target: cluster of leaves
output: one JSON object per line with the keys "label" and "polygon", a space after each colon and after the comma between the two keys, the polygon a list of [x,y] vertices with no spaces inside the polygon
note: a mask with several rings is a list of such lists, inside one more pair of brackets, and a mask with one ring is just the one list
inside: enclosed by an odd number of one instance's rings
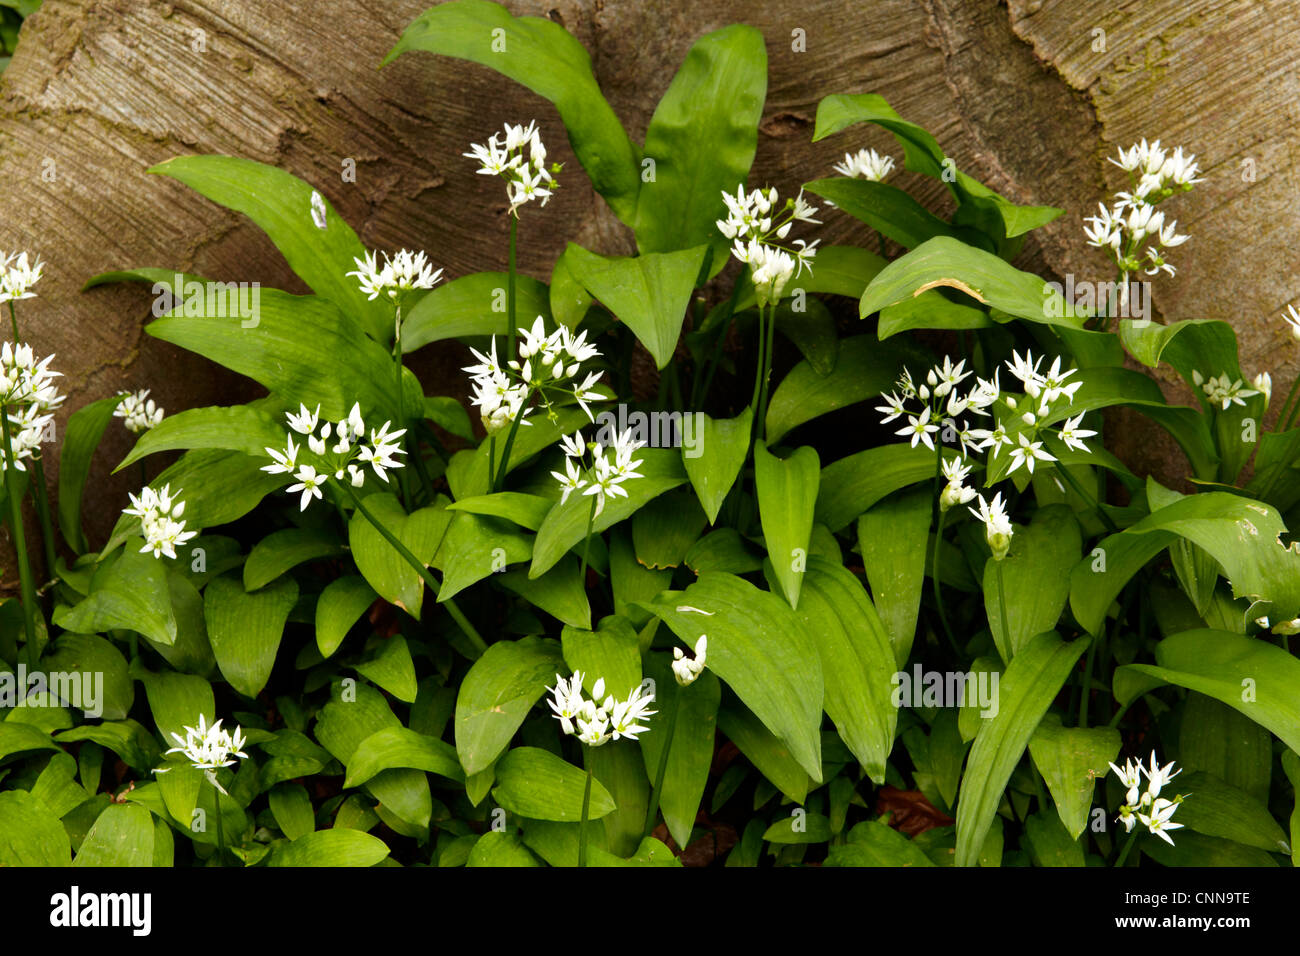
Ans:
{"label": "cluster of leaves", "polygon": [[[763,318],[746,272],[719,298],[714,280],[728,262],[719,195],[746,183],[767,86],[763,37],[731,25],[697,41],[655,111],[642,146],[632,142],[599,90],[582,46],[558,25],[478,0],[452,0],[413,21],[388,59],[418,50],[484,63],[553,102],[591,184],[635,235],[639,255],[609,258],[570,243],[546,282],[494,271],[455,278],[403,304],[401,352],[456,338],[481,346],[510,327],[497,292],[511,282],[517,316],[584,331],[617,361],[607,371],[622,401],[641,410],[699,412],[696,448],[642,448],[640,475],[589,524],[588,501],[556,488],[560,440],[588,423],[573,407],[521,430],[494,492],[495,454],[455,400],[428,396],[409,369],[392,376],[393,308],[346,278],[363,245],[311,186],[277,169],[230,157],[182,157],[155,168],[261,226],[313,294],[261,290],[258,324],[190,307],[157,318],[147,332],[255,380],[268,394],[246,405],[185,410],[148,430],[118,468],[182,450],[150,484],[184,489],[189,527],[205,529],[171,563],[140,552],[137,522],[126,516],[96,552],[80,531],[80,491],[116,398],[79,410],[64,437],[58,516],[74,562],[59,565],[40,669],[105,676],[100,720],[33,698],[0,720],[0,863],[220,864],[216,820],[233,857],[247,865],[574,865],[587,818],[591,864],[1067,865],[1115,861],[1121,789],[1107,763],[1154,748],[1188,768],[1176,848],[1143,834],[1127,863],[1278,865],[1297,843],[1293,788],[1300,775],[1300,663],[1255,623],[1300,615],[1300,555],[1284,546],[1300,511],[1300,429],[1243,440],[1265,411],[1260,395],[1232,408],[1174,406],[1124,359],[1240,378],[1235,333],[1225,321],[1201,320],[1100,330],[1089,312],[1045,297],[1043,280],[1010,266],[1027,234],[1061,210],[1015,205],[955,168],[934,138],[873,95],[831,95],[819,104],[815,140],[870,123],[895,137],[909,171],[945,182],[956,211],[945,221],[893,184],[826,178],[804,186],[889,239],[902,254],[825,246],[770,322],[799,353],[763,407],[745,406],[744,348]],[[999,562],[964,507],[939,520],[940,464],[956,450],[899,441],[848,416],[939,357],[921,342],[961,353],[982,378],[1027,346],[1079,369],[1072,413],[1125,405],[1168,430],[1186,454],[1199,491],[1187,496],[1139,478],[1104,449],[1056,448],[1052,465],[984,477],[1013,483],[1011,551]],[[283,447],[285,412],[319,405],[322,419],[344,419],[355,402],[366,417],[407,428],[410,465],[395,488],[366,483],[357,509],[299,508],[280,491],[292,476],[266,472],[266,447]],[[543,701],[549,684],[571,670],[623,696],[650,678],[658,711],[639,738],[588,748],[563,734]],[[209,788],[200,769],[168,763],[162,751],[201,715],[239,723],[248,755]],[[896,673],[997,674],[996,707],[893,698]],[[628,364],[639,343],[663,372],[658,402],[633,402]],[[674,680],[673,652],[708,634],[706,667],[688,687]],[[13,600],[0,607],[0,661],[27,659]],[[90,281],[171,281],[172,269],[140,268]],[[439,578],[412,568],[394,541]]]}

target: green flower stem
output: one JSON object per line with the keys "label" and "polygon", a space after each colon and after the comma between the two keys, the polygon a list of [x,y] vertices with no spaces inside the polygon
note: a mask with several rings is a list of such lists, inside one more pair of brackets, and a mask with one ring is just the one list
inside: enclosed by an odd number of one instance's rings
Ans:
{"label": "green flower stem", "polygon": [[878,242],[880,258],[887,260],[886,253],[885,239],[882,232],[880,230],[876,230],[876,235]]}
{"label": "green flower stem", "polygon": [[770,395],[770,382],[773,359],[777,303],[771,303],[768,307],[768,321],[766,329],[766,340],[763,356],[763,366],[762,389],[759,400],[759,407],[755,410],[758,417],[756,423],[758,434],[766,439],[766,429],[765,424],[767,407]]}
{"label": "green flower stem", "polygon": [[503,486],[508,467],[511,452],[520,423],[524,417],[529,402],[534,390],[530,388],[518,415],[512,421],[495,476],[490,476],[490,491],[495,492],[501,491]]}
{"label": "green flower stem", "polygon": [[1300,411],[1300,402],[1292,403],[1297,395],[1297,391],[1300,387],[1300,376],[1293,382],[1278,418],[1276,432],[1280,432],[1288,430],[1296,417],[1297,411]]}
{"label": "green flower stem", "polygon": [[1077,495],[1084,500],[1099,517],[1110,533],[1116,533],[1119,529],[1112,519],[1102,508],[1096,499],[1085,490],[1064,464],[1059,463],[1055,471],[1064,478],[1066,482]]}
{"label": "green flower stem", "polygon": [[219,788],[213,782],[214,792],[214,806],[216,811],[218,843],[217,852],[217,865],[223,867],[225,866],[224,854],[225,850],[224,827],[223,815],[221,805],[221,794]]}
{"label": "green flower stem", "polygon": [[[436,598],[439,592],[439,585],[421,561],[367,509],[349,483],[338,483],[346,489],[355,507],[418,574]],[[488,645],[452,599],[442,602],[453,618],[480,653],[486,651]]]}
{"label": "green flower stem", "polygon": [[8,308],[11,321],[13,336],[13,343],[16,348],[19,343],[20,336],[14,304],[11,298],[8,303]]}
{"label": "green flower stem", "polygon": [[681,687],[674,696],[672,706],[668,710],[664,744],[658,763],[653,787],[650,796],[643,832],[643,839],[650,836],[655,826],[660,804],[660,799],[668,761],[674,738],[680,704],[680,696],[687,688]]}
{"label": "green flower stem", "polygon": [[[393,350],[395,386],[395,397],[397,414],[396,429],[406,429],[403,388],[403,367],[401,341],[401,332],[402,326],[400,297],[395,303],[395,333]],[[409,509],[410,503],[409,488],[404,469],[397,474],[398,486],[404,506]],[[399,441],[401,447],[406,448],[405,435]]]}
{"label": "green flower stem", "polygon": [[765,309],[761,306],[757,309],[758,319],[758,337],[759,351],[756,364],[755,378],[750,406],[755,416],[751,429],[750,450],[752,452],[755,437],[761,427],[761,418],[759,414],[759,403],[762,392],[762,381],[766,338],[765,331]]}
{"label": "green flower stem", "polygon": [[956,652],[957,645],[947,618],[941,590],[940,565],[940,546],[946,518],[946,512],[940,509],[936,528],[932,562],[932,578],[933,592],[940,621],[949,642]]}
{"label": "green flower stem", "polygon": [[578,867],[587,867],[587,848],[588,838],[587,829],[590,804],[590,798],[593,775],[592,770],[588,766],[586,773],[579,834],[578,853]]}
{"label": "green flower stem", "polygon": [[583,549],[579,579],[580,585],[585,592],[589,552],[589,546],[594,526],[594,522],[598,496],[592,495]]}
{"label": "green flower stem", "polygon": [[1097,639],[1090,641],[1086,654],[1084,668],[1081,681],[1081,698],[1079,704],[1078,720],[1077,727],[1082,728],[1088,727],[1088,716],[1091,675],[1094,659],[1096,655]]}
{"label": "green flower stem", "polygon": [[748,275],[748,266],[746,265],[734,284],[725,312],[721,321],[722,326],[707,364],[707,370],[703,376],[702,386],[698,381],[692,391],[692,403],[694,410],[698,411],[702,409],[707,399],[717,367],[721,359],[728,333],[739,297],[744,278]]}
{"label": "green flower stem", "polygon": [[518,220],[517,215],[512,211],[510,218],[508,261],[507,294],[508,346],[507,357],[512,362],[516,357],[516,340],[517,332],[516,309],[517,236]]}
{"label": "green flower stem", "polygon": [[0,404],[0,433],[3,437],[4,463],[4,478],[7,496],[9,500],[13,542],[18,562],[29,667],[36,669],[38,662],[38,653],[34,618],[36,599],[24,530],[21,499],[18,491],[8,416],[9,406]]}
{"label": "green flower stem", "polygon": [[33,460],[32,481],[34,488],[34,497],[38,519],[41,527],[43,549],[46,563],[46,579],[54,579],[56,561],[55,538],[42,459],[38,457]]}
{"label": "green flower stem", "polygon": [[1001,560],[994,559],[998,590],[1000,621],[1004,642],[1009,642],[1009,622],[1007,611],[1003,568]]}
{"label": "green flower stem", "polygon": [[1115,868],[1123,867],[1130,851],[1136,840],[1138,832],[1136,827],[1128,834],[1128,838],[1115,864]]}

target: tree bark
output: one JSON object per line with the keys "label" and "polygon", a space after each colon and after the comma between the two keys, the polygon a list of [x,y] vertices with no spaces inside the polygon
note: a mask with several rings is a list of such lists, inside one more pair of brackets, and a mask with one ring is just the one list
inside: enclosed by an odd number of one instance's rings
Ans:
{"label": "tree bark", "polygon": [[[245,400],[256,389],[143,332],[151,299],[148,288],[122,285],[79,292],[88,276],[117,267],[164,266],[216,278],[305,291],[257,227],[146,168],[179,153],[228,153],[282,166],[318,186],[372,248],[425,248],[449,278],[504,265],[507,223],[503,196],[460,154],[504,123],[538,118],[554,155],[568,170],[556,199],[521,222],[520,269],[543,278],[569,239],[608,254],[633,251],[632,240],[581,176],[550,104],[483,67],[421,54],[407,55],[380,71],[378,64],[426,1],[199,0],[172,3],[48,0],[25,24],[17,53],[0,82],[0,173],[8,186],[0,249],[29,249],[47,262],[38,297],[18,304],[26,338],[65,375],[69,411],[120,389],[150,388],[167,411]],[[556,19],[585,43],[606,96],[637,141],[690,44],[702,33],[741,20],[764,31],[770,60],[769,89],[752,184],[772,183],[785,192],[822,175],[845,151],[868,145],[902,156],[884,131],[861,127],[821,143],[810,143],[817,101],[829,93],[880,92],[904,116],[930,129],[960,167],[1016,201],[1059,205],[1067,214],[1032,237],[1017,265],[1053,277],[1109,279],[1103,256],[1083,243],[1080,222],[1125,179],[1105,157],[1142,137],[1185,145],[1201,161],[1207,181],[1170,208],[1192,240],[1177,250],[1178,277],[1155,283],[1156,319],[1225,318],[1238,326],[1245,370],[1271,369],[1279,393],[1296,376],[1298,350],[1276,318],[1300,290],[1293,235],[1300,231],[1295,189],[1297,7],[1284,1],[1154,0],[1121,3],[1072,0],[805,0],[796,4],[729,0],[511,0],[511,10]],[[111,528],[133,482],[105,476],[130,447],[130,436],[115,422],[96,463],[85,505],[92,542]],[[1182,473],[1181,454],[1156,430],[1125,417],[1114,437],[1135,472]],[[430,393],[463,394],[460,348],[450,344],[425,361],[424,380]],[[949,208],[940,183],[902,171],[894,180],[941,213]],[[821,232],[825,243],[871,241],[864,226],[834,214]],[[1187,400],[1169,375],[1160,374],[1171,398]],[[341,175],[349,159],[356,164],[355,183]]]}

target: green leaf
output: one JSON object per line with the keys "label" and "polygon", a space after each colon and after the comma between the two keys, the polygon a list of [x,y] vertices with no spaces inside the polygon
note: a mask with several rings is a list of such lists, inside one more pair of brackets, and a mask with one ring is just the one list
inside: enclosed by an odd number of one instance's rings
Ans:
{"label": "green leaf", "polygon": [[1018,270],[996,255],[971,246],[959,240],[942,236],[927,241],[885,267],[868,286],[860,301],[859,314],[862,318],[934,288],[949,288],[963,293],[983,304],[1014,316],[1035,322],[1077,329],[1082,327],[1082,319],[1057,291],[1037,276]]}
{"label": "green leaf", "polygon": [[994,327],[995,323],[990,319],[986,311],[978,307],[949,299],[940,289],[930,289],[883,308],[880,312],[877,333],[879,339],[883,340],[899,333],[916,329],[944,329],[961,331]]}
{"label": "green leaf", "polygon": [[68,835],[60,821],[41,801],[21,789],[0,792],[0,866],[13,867],[43,867],[68,866],[71,861],[71,848]]}
{"label": "green leaf", "polygon": [[734,528],[723,527],[704,536],[689,549],[684,558],[685,564],[698,575],[706,571],[724,571],[735,574],[744,574],[762,569],[763,561],[747,547],[738,532]]}
{"label": "green leaf", "polygon": [[[911,484],[931,480],[936,472],[936,452],[919,445],[914,448],[905,442],[874,447],[840,459],[822,469],[815,518],[833,532],[838,532],[885,497]],[[959,452],[944,449],[945,459],[960,458]]]}
{"label": "green leaf", "polygon": [[[597,534],[629,517],[652,499],[687,480],[676,449],[644,448],[637,452],[642,464],[638,470],[643,477],[630,480],[621,486],[628,496],[608,499],[602,513],[595,518],[592,534]],[[569,550],[584,540],[591,506],[591,497],[572,494],[567,502],[554,504],[543,523],[535,539],[529,577],[536,578],[545,573]]]}
{"label": "green leaf", "polygon": [[1008,781],[1040,721],[1088,644],[1087,638],[1066,644],[1053,632],[1036,636],[1012,659],[1000,681],[998,712],[984,722],[972,747],[960,788],[956,819],[957,839],[955,862],[958,866],[975,865]]}
{"label": "green leaf", "polygon": [[348,761],[344,788],[351,788],[365,783],[384,770],[399,767],[431,772],[458,782],[463,781],[464,776],[454,748],[439,739],[397,726],[382,729],[365,738],[355,749],[352,759]]}
{"label": "green leaf", "polygon": [[[548,751],[533,747],[518,747],[509,751],[496,766],[497,783],[492,792],[497,803],[509,812],[532,819],[572,822],[581,821],[586,774]],[[598,780],[591,779],[588,820],[596,820],[614,811],[616,806],[609,793]]]}
{"label": "green leaf", "polygon": [[81,523],[81,500],[94,454],[122,396],[114,395],[89,404],[79,409],[68,418],[59,460],[58,497],[58,514],[59,526],[65,541],[79,554],[87,551],[88,545]]}
{"label": "green leaf", "polygon": [[371,658],[353,666],[356,671],[398,699],[408,703],[414,703],[418,692],[415,670],[405,638],[400,633],[382,641],[379,651]]}
{"label": "green leaf", "polygon": [[817,646],[785,601],[734,576],[710,571],[684,591],[665,592],[644,607],[660,618],[692,648],[702,633],[708,635],[708,668],[729,685],[769,730],[786,744],[801,767],[816,780],[821,781],[820,717],[823,699],[823,679]]}
{"label": "green leaf", "polygon": [[775,444],[792,429],[819,416],[877,396],[893,387],[901,372],[904,360],[913,351],[891,343],[883,344],[872,336],[864,335],[842,339],[834,368],[829,374],[820,373],[807,361],[799,363],[785,377],[772,395],[766,420],[768,444]]}
{"label": "green leaf", "polygon": [[422,50],[480,63],[525,86],[554,104],[568,132],[570,143],[596,189],[625,224],[634,221],[639,183],[640,152],[630,140],[596,83],[588,53],[576,39],[561,26],[549,20],[532,16],[514,17],[502,6],[482,0],[456,0],[428,9],[408,25],[396,46],[385,56],[384,65],[408,50]]}
{"label": "green leaf", "polygon": [[476,441],[473,428],[466,410],[457,399],[447,396],[425,396],[423,408],[425,418],[431,420],[437,425],[453,435],[471,443]]}
{"label": "green leaf", "polygon": [[463,511],[480,515],[503,518],[531,531],[537,531],[554,503],[552,499],[532,494],[505,491],[497,493],[465,498],[447,505],[448,511]]}
{"label": "green leaf", "polygon": [[243,580],[246,591],[254,591],[272,582],[289,570],[302,563],[345,554],[346,550],[333,531],[323,528],[290,528],[272,533],[255,544],[248,556],[243,569]]}
{"label": "green leaf", "polygon": [[797,610],[809,550],[820,465],[817,453],[811,446],[801,447],[785,460],[773,456],[761,441],[754,448],[756,488],[762,528],[775,575],[789,604]]}
{"label": "green leaf", "polygon": [[1161,683],[1169,683],[1200,692],[1221,701],[1279,737],[1291,750],[1300,750],[1300,661],[1280,648],[1254,638],[1225,631],[1204,629],[1173,634],[1156,644],[1156,665],[1134,664],[1117,667],[1114,677],[1115,698],[1123,706]]}
{"label": "green leaf", "polygon": [[675,679],[668,655],[655,653],[647,656],[647,669],[655,681],[657,716],[647,722],[649,730],[638,737],[646,773],[651,782],[656,779],[667,741],[667,721],[672,720],[674,725],[659,801],[659,807],[668,830],[679,846],[684,847],[689,844],[707,782],[714,752],[715,729],[722,688],[716,677],[706,669],[689,687],[681,687]]}
{"label": "green leaf", "polygon": [[584,673],[583,685],[589,694],[596,681],[603,679],[607,693],[622,701],[642,682],[641,657],[637,633],[624,617],[609,617],[602,620],[597,631],[567,626],[563,629],[561,638],[565,665],[574,673]]}
{"label": "green leaf", "polygon": [[530,637],[517,641],[499,641],[490,645],[487,650],[471,667],[460,687],[456,702],[455,735],[457,752],[466,775],[476,774],[490,766],[505,749],[531,708],[545,692],[547,686],[563,668],[561,650],[556,642]]}
{"label": "green leaf", "polygon": [[872,867],[933,867],[934,865],[921,848],[901,833],[885,824],[877,821],[863,821],[853,827],[849,834],[848,842],[832,847],[824,866]]}
{"label": "green leaf", "polygon": [[382,342],[391,337],[392,319],[387,302],[367,299],[354,279],[345,273],[356,268],[354,259],[366,253],[358,237],[323,195],[326,209],[326,229],[320,229],[313,223],[312,187],[286,171],[254,161],[230,156],[178,156],[150,168],[149,172],[175,178],[220,205],[246,215],[264,231],[280,251],[291,268],[318,295],[335,303],[342,312],[356,316],[370,335]]}
{"label": "green leaf", "polygon": [[784,845],[811,844],[827,842],[832,837],[829,819],[821,814],[808,812],[802,808],[796,808],[789,816],[781,819],[769,826],[763,835],[763,840]]}
{"label": "green leaf", "polygon": [[[119,720],[126,717],[134,701],[134,690],[125,657],[110,641],[98,636],[66,632],[57,637],[42,659],[43,668],[49,676],[50,690],[72,705],[84,711],[87,717]],[[73,694],[64,693],[56,675],[74,675]],[[74,690],[79,684],[81,691],[79,696]]]}
{"label": "green leaf", "polygon": [[[507,289],[508,272],[477,272],[436,286],[404,313],[402,329],[402,351],[407,354],[434,342],[455,338],[508,335]],[[519,325],[530,326],[536,316],[550,317],[549,295],[547,285],[529,276],[516,274],[516,316]]]}
{"label": "green leaf", "polygon": [[[891,699],[891,680],[896,668],[894,652],[868,596],[856,577],[838,562],[811,555],[797,613],[805,632],[816,642],[825,681],[825,710],[834,722],[842,740],[877,784],[884,783],[887,758],[892,749],[898,712]],[[712,664],[712,637],[708,648]]]}
{"label": "green leaf", "polygon": [[338,827],[307,834],[291,841],[277,844],[266,864],[272,867],[371,867],[388,856],[388,848],[380,839],[358,830]]}
{"label": "green leaf", "polygon": [[[540,452],[551,450],[562,436],[570,433],[589,423],[588,417],[579,407],[570,407],[557,410],[557,421],[553,422],[540,417],[529,426],[520,428],[506,466],[508,473],[516,470]],[[463,450],[454,454],[447,467],[446,476],[453,497],[458,500],[487,495],[489,491],[489,463],[494,460],[500,468],[499,458],[503,450],[503,438],[495,449],[492,441],[482,441],[475,450]]]}
{"label": "green leaf", "polygon": [[616,809],[604,817],[599,826],[603,831],[605,848],[619,857],[635,853],[641,840],[649,803],[650,782],[643,764],[641,748],[642,737],[636,741],[626,740],[613,741],[596,748],[583,747],[585,765],[610,794],[616,805]]}
{"label": "green leaf", "polygon": [[650,569],[674,568],[682,564],[686,554],[709,522],[696,501],[695,495],[685,489],[677,489],[656,498],[634,515],[632,521],[632,540],[638,562]]}
{"label": "green leaf", "polygon": [[[1029,527],[1020,529],[1013,537],[1011,551],[1001,562],[990,561],[985,564],[983,576],[984,602],[993,639],[1004,661],[1009,661],[1032,638],[1055,627],[1069,598],[1069,572],[1079,561],[1083,537],[1071,509],[1063,505],[1052,505],[1038,509]],[[1005,602],[1008,633],[1003,633],[998,569],[1006,589]]]}
{"label": "green leaf", "polygon": [[[450,521],[434,556],[433,565],[445,573],[438,596],[438,603],[444,602],[466,588],[511,564],[526,561],[532,556],[533,539],[504,520],[465,512],[449,513]],[[571,596],[570,606],[580,600],[585,604],[585,596]]]}
{"label": "green leaf", "polygon": [[470,852],[466,867],[537,867],[541,865],[516,835],[497,831],[488,831],[478,838]]}
{"label": "green leaf", "polygon": [[1218,837],[1268,851],[1290,854],[1291,848],[1286,834],[1274,819],[1266,804],[1210,774],[1202,772],[1191,772],[1177,776],[1177,785],[1170,785],[1178,794],[1188,794],[1176,813],[1176,822],[1207,836]]}
{"label": "green leaf", "polygon": [[[369,585],[385,600],[401,608],[416,619],[420,618],[425,586],[421,577],[358,509],[349,520],[349,540],[355,563]],[[423,508],[408,516],[395,496],[387,492],[368,495],[364,500],[366,510],[426,566],[430,565],[451,520],[443,508],[436,506]]]}
{"label": "green leaf", "polygon": [[694,450],[683,447],[683,463],[685,471],[711,524],[716,522],[719,510],[740,473],[749,449],[749,438],[752,427],[753,411],[748,407],[735,419],[714,419],[702,413],[696,415],[697,444]]}
{"label": "green leaf", "polygon": [[873,506],[858,518],[857,529],[859,547],[874,605],[891,644],[898,666],[904,665],[910,656],[926,574],[926,552],[931,523],[931,491],[927,488],[919,488],[904,494],[893,495]]}
{"label": "green leaf", "polygon": [[131,451],[115,469],[116,473],[148,455],[167,450],[203,448],[237,451],[253,457],[266,456],[265,447],[284,448],[286,431],[265,408],[249,404],[229,407],[210,407],[191,409],[168,416],[140,436]]}
{"label": "green leaf", "polygon": [[269,806],[273,816],[281,831],[291,840],[296,840],[315,831],[315,819],[310,797],[302,784],[281,783],[272,788],[268,795]]}
{"label": "green leaf", "polygon": [[374,603],[378,596],[362,576],[349,575],[331,582],[322,591],[316,603],[316,630],[317,644],[322,656],[328,658],[336,651],[348,632],[366,610]]}
{"label": "green leaf", "polygon": [[284,578],[256,592],[248,593],[239,581],[228,575],[211,580],[205,591],[204,612],[208,635],[218,665],[223,675],[238,692],[255,698],[269,679],[287,619],[298,598],[298,584],[291,578]]}
{"label": "green leaf", "polygon": [[719,194],[744,184],[754,158],[767,85],[767,58],[762,33],[750,26],[734,24],[701,37],[695,42],[659,103],[646,130],[644,156],[655,163],[653,176],[640,185],[634,228],[641,253],[666,252],[711,244],[715,274],[727,262],[729,241],[717,231],[715,223],[725,211]]}
{"label": "green leaf", "polygon": [[100,814],[82,842],[72,865],[78,867],[148,867],[153,865],[154,847],[154,827],[149,810],[142,806],[130,803],[120,804],[110,803]]}
{"label": "green leaf", "polygon": [[580,578],[579,560],[570,553],[540,578],[531,579],[523,569],[503,573],[497,579],[502,586],[518,594],[535,607],[551,615],[565,625],[586,629],[591,627],[591,610],[584,583]]}
{"label": "green leaf", "polygon": [[1269,797],[1273,755],[1271,737],[1267,730],[1218,700],[1196,692],[1189,692],[1187,696],[1180,721],[1177,753],[1180,764],[1189,771],[1205,771],[1232,785],[1245,791],[1258,801],[1265,802]]}
{"label": "green leaf", "polygon": [[1085,863],[1083,848],[1077,841],[1077,835],[1071,837],[1058,817],[1040,809],[1025,820],[1025,831],[1032,858],[1038,867],[1084,867]]}
{"label": "green leaf", "polygon": [[[90,741],[113,751],[131,768],[145,774],[150,773],[159,759],[161,751],[151,734],[139,723],[129,718],[123,721],[105,722],[98,725],[83,724],[58,733],[55,738],[60,744],[81,741]],[[0,729],[0,741],[3,741],[3,731]]]}
{"label": "green leaf", "polygon": [[163,560],[141,552],[139,539],[131,538],[126,541],[123,552],[111,566],[95,575],[90,596],[73,607],[59,607],[52,618],[57,627],[77,633],[102,633],[119,628],[135,631],[160,644],[171,645],[176,641],[177,629]]}
{"label": "green leaf", "polygon": [[652,355],[658,368],[663,369],[672,358],[707,247],[702,245],[672,252],[648,252],[636,257],[603,257],[570,243],[565,252],[568,267],[574,278],[631,330]]}
{"label": "green leaf", "polygon": [[956,229],[929,211],[904,190],[881,182],[837,177],[808,182],[804,188],[810,192],[832,202],[840,209],[910,250],[935,236],[948,236],[960,239],[964,230]]}
{"label": "green leaf", "polygon": [[0,760],[14,755],[31,751],[44,750],[59,752],[61,748],[52,740],[48,732],[31,725],[6,720],[0,722]]}
{"label": "green leaf", "polygon": [[1029,749],[1034,764],[1045,781],[1056,805],[1058,815],[1071,840],[1077,840],[1087,826],[1094,789],[1094,781],[1108,772],[1109,763],[1115,760],[1120,750],[1121,740],[1118,730],[1109,727],[1095,728],[1064,728],[1058,715],[1048,714],[1041,721],[1029,742]]}
{"label": "green leaf", "polygon": [[718,712],[718,728],[754,765],[773,786],[794,803],[803,804],[812,784],[807,772],[793,756],[789,747],[771,732],[745,707],[732,703],[722,705]]}
{"label": "green leaf", "polygon": [[1261,850],[1230,841],[1203,835],[1183,828],[1177,832],[1176,846],[1172,847],[1153,836],[1143,836],[1138,843],[1138,849],[1164,867],[1274,867],[1278,865],[1272,856]]}

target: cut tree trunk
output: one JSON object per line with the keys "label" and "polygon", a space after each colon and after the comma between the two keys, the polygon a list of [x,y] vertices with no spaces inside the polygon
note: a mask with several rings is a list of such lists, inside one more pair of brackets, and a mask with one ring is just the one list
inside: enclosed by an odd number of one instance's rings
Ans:
{"label": "cut tree trunk", "polygon": [[[256,393],[248,384],[142,332],[152,299],[146,286],[119,285],[79,292],[88,276],[111,269],[150,265],[304,291],[257,227],[147,168],[179,153],[227,153],[276,164],[317,185],[371,248],[423,247],[449,278],[503,265],[507,219],[501,193],[460,154],[505,122],[537,118],[569,172],[555,201],[523,219],[521,269],[544,278],[567,240],[610,254],[633,251],[632,240],[580,175],[550,104],[485,68],[423,54],[407,55],[380,71],[378,64],[425,2],[408,0],[369,4],[346,0],[199,0],[173,3],[48,0],[25,24],[16,56],[0,81],[0,173],[8,186],[0,249],[29,249],[47,262],[38,297],[19,304],[25,336],[66,375],[67,412],[120,389],[148,388],[168,411],[242,400]],[[817,144],[810,143],[817,102],[828,93],[880,92],[903,115],[931,130],[960,167],[1016,201],[1061,205],[1067,214],[1032,237],[1017,264],[1051,278],[1109,279],[1103,256],[1083,243],[1079,223],[1125,179],[1105,157],[1142,137],[1185,146],[1201,161],[1207,181],[1170,209],[1193,240],[1177,250],[1178,276],[1155,283],[1156,319],[1227,318],[1239,329],[1245,370],[1270,370],[1279,391],[1296,375],[1298,350],[1276,316],[1300,291],[1292,236],[1300,232],[1295,193],[1300,100],[1295,69],[1300,9],[1287,1],[1133,0],[1121,3],[1072,0],[818,0],[756,4],[747,0],[558,0],[518,3],[507,6],[560,21],[586,45],[606,95],[636,140],[694,38],[734,21],[749,22],[765,33],[770,61],[769,89],[752,184],[773,183],[784,192],[823,175],[845,151],[869,144],[901,158],[894,141],[877,129],[859,128]],[[107,477],[131,442],[115,423],[96,462],[85,506],[91,541],[103,541],[133,485],[125,476]],[[1176,477],[1186,469],[1177,448],[1139,420],[1123,417],[1111,436],[1134,471]],[[460,347],[450,344],[423,361],[427,392],[463,396]],[[824,243],[870,241],[864,226],[834,214],[822,229]],[[947,211],[941,184],[904,172],[895,179],[938,211]],[[1186,400],[1170,377],[1161,375],[1170,397]],[[355,163],[355,183],[341,174]]]}

